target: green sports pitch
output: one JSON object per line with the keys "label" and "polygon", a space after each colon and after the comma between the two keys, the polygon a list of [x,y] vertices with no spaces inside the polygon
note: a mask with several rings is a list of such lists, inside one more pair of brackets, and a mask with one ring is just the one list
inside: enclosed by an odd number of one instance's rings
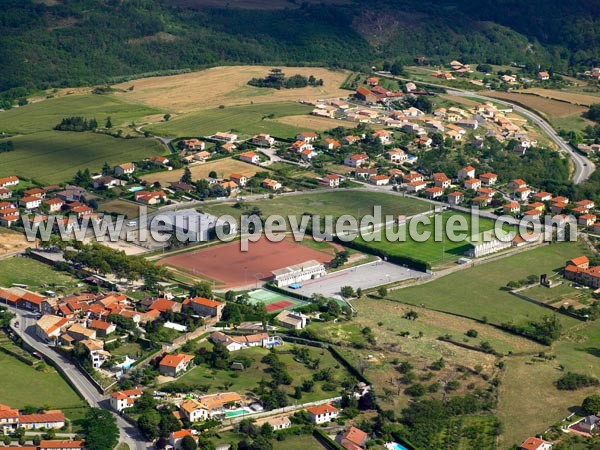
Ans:
{"label": "green sports pitch", "polygon": [[265,305],[268,313],[273,313],[305,306],[307,302],[275,292],[263,289],[258,289],[253,291],[248,292],[248,301],[252,304],[257,304],[261,303]]}

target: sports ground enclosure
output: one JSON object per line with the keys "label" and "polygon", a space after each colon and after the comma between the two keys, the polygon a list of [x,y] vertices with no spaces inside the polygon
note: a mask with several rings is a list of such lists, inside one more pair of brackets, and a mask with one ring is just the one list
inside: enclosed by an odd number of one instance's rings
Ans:
{"label": "sports ground enclosure", "polygon": [[268,313],[275,313],[284,310],[294,309],[306,305],[306,302],[280,293],[262,289],[257,289],[247,293],[249,303],[253,304],[253,305],[261,303],[265,305]]}
{"label": "sports ground enclosure", "polygon": [[159,261],[158,265],[166,266],[173,270],[189,275],[213,281],[216,287],[225,289],[239,287],[244,287],[261,284],[272,276],[272,271],[311,260],[316,260],[322,263],[328,263],[333,259],[335,252],[333,245],[325,249],[316,249],[294,242],[290,236],[280,242],[271,242],[262,236],[258,241],[249,243],[249,248],[247,252],[241,251],[240,242],[236,241],[189,252],[169,256]]}
{"label": "sports ground enclosure", "polygon": [[[420,262],[427,266],[435,267],[449,262],[456,261],[466,253],[474,243],[482,242],[485,233],[486,238],[494,228],[495,222],[490,219],[479,217],[477,232],[471,220],[471,215],[455,211],[447,211],[442,213],[441,223],[444,231],[451,217],[463,217],[468,225],[467,230],[456,230],[456,234],[468,233],[467,239],[456,242],[449,239],[445,232],[440,234],[439,239],[435,239],[435,230],[434,213],[429,216],[431,224],[419,224],[415,227],[418,233],[431,232],[431,237],[425,241],[419,242],[409,233],[410,227],[408,223],[392,226],[396,232],[403,230],[405,238],[401,241],[392,242],[386,239],[382,230],[382,240],[369,242],[372,236],[358,237],[347,246],[364,252],[377,254],[383,257],[388,257],[393,262],[394,257],[400,258],[406,258],[406,262],[410,265],[411,261]],[[507,231],[512,230],[511,226],[505,225],[502,230]],[[420,265],[416,263],[415,267],[421,270]],[[476,235],[472,236],[475,231]]]}

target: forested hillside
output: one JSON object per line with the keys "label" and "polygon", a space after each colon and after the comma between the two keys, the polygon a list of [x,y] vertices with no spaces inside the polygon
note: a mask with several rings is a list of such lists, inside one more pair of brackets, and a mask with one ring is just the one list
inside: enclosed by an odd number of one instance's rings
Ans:
{"label": "forested hillside", "polygon": [[600,60],[598,3],[584,0],[569,0],[562,2],[504,0],[472,2],[468,0],[387,0],[357,1],[289,2],[294,7],[268,8],[284,0],[268,2],[260,9],[216,9],[205,6],[229,3],[202,0],[3,0],[0,12],[0,89],[5,99],[13,100],[33,89],[54,86],[72,86],[105,82],[119,76],[232,63],[307,64],[360,68],[385,60],[409,63],[417,56],[424,55],[433,63],[459,58],[469,62],[507,63],[513,62],[537,64],[563,71],[589,67]]}

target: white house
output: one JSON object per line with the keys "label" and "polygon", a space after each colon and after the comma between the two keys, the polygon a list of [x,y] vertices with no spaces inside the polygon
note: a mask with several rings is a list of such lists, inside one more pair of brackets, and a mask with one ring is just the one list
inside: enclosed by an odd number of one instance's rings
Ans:
{"label": "white house", "polygon": [[140,398],[143,392],[139,389],[132,389],[112,393],[110,399],[110,404],[113,410],[120,412],[127,408],[134,406],[135,399]]}
{"label": "white house", "polygon": [[20,199],[20,204],[26,209],[30,210],[35,209],[41,206],[42,200],[41,198],[33,196],[28,196]]}
{"label": "white house", "polygon": [[347,156],[344,161],[344,165],[350,167],[360,167],[365,164],[369,163],[369,158],[367,154],[363,153],[359,153],[361,154],[355,154]]}
{"label": "white house", "polygon": [[311,421],[317,425],[329,422],[337,418],[339,414],[338,409],[333,406],[328,404],[312,407],[307,409],[308,416]]}
{"label": "white house", "polygon": [[471,166],[467,166],[459,170],[457,175],[459,179],[470,179],[475,178],[475,170],[476,169]]}
{"label": "white house", "polygon": [[252,151],[248,152],[242,153],[240,156],[240,160],[246,162],[253,164],[257,164],[261,161],[259,155]]}
{"label": "white house", "polygon": [[273,278],[276,285],[280,287],[302,282],[322,277],[326,275],[325,268],[323,264],[315,260],[310,260],[305,262],[272,271]]}

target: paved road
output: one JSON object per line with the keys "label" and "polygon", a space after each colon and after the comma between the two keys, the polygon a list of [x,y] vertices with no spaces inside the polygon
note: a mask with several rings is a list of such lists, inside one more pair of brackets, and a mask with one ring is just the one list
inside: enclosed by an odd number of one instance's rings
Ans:
{"label": "paved road", "polygon": [[[109,409],[108,396],[101,394],[91,382],[81,373],[77,367],[66,358],[41,342],[35,333],[35,324],[37,319],[34,314],[20,310],[16,310],[17,319],[20,323],[18,328],[11,324],[13,329],[23,340],[37,351],[62,368],[71,383],[82,396],[89,405],[96,408]],[[138,429],[127,422],[121,416],[114,414],[117,420],[117,425],[120,432],[120,442],[126,443],[131,450],[147,450],[152,448],[151,444],[145,441]]]}
{"label": "paved road", "polygon": [[[476,92],[458,89],[434,83],[417,82],[422,85],[445,89],[449,95],[478,98],[482,100],[495,102],[510,107],[515,111],[531,120],[543,130],[558,146],[563,151],[568,154],[573,162],[575,169],[572,180],[575,184],[579,184],[587,180],[595,170],[595,165],[586,157],[576,151],[556,133],[549,123],[538,114],[510,102],[482,95]],[[414,80],[398,77],[385,73],[377,72],[378,76],[406,81],[414,81]]]}

